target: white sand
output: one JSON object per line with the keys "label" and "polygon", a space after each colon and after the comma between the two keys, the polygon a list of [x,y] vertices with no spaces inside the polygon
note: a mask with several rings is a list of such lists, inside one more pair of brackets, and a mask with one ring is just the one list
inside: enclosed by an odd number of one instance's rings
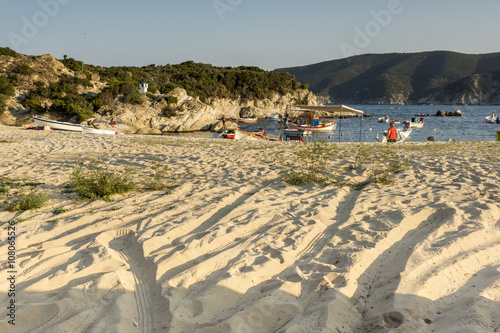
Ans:
{"label": "white sand", "polygon": [[[412,169],[399,173],[395,185],[369,184],[361,190],[315,184],[292,186],[280,181],[274,152],[283,149],[286,156],[294,143],[263,143],[139,136],[97,136],[58,132],[32,131],[0,126],[0,176],[43,182],[36,189],[50,195],[49,206],[24,213],[0,211],[2,225],[0,287],[0,332],[378,332],[500,332],[500,143],[434,143],[448,148],[419,152],[415,148],[405,155],[412,159]],[[123,167],[133,164],[138,170],[147,168],[151,156],[156,156],[169,165],[178,185],[171,194],[140,191],[114,197],[114,201],[78,201],[76,194],[63,192],[78,155],[107,158],[112,165]],[[16,227],[16,326],[8,324],[9,289],[7,259],[7,221],[20,220]],[[345,143],[346,157],[357,146]],[[67,212],[56,215],[53,210],[66,207]],[[17,191],[10,190],[11,199]]]}

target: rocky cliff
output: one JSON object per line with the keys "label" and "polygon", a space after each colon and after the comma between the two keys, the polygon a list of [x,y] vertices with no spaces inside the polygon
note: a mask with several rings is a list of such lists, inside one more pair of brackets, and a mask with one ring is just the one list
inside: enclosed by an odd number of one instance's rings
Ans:
{"label": "rocky cliff", "polygon": [[[190,131],[211,130],[217,127],[223,115],[229,120],[241,117],[252,117],[263,118],[278,112],[282,114],[287,105],[300,103],[318,105],[318,99],[313,93],[306,89],[300,89],[284,94],[276,92],[263,99],[227,98],[218,98],[214,97],[204,101],[189,95],[183,88],[176,88],[165,95],[153,94],[149,93],[142,96],[139,103],[133,104],[123,103],[119,95],[113,102],[111,106],[102,107],[96,111],[94,118],[103,118],[123,122],[122,129],[128,133],[138,133],[185,132]],[[9,78],[15,85],[15,95],[7,99],[7,107],[0,120],[4,124],[13,125],[23,119],[29,119],[36,111],[28,109],[24,103],[26,94],[40,86],[49,86],[59,81],[62,75],[78,78],[89,78],[90,85],[78,85],[78,94],[92,99],[109,85],[97,75],[86,75],[82,72],[70,70],[51,55],[33,56],[20,55],[15,57],[9,56],[0,56],[0,74]],[[45,111],[44,116],[67,121],[63,115]],[[41,101],[42,108],[47,111],[54,101],[46,98]],[[154,124],[154,129],[150,129],[149,121],[152,117]],[[164,111],[167,106],[172,112],[166,116]]]}
{"label": "rocky cliff", "polygon": [[439,92],[421,100],[422,103],[445,104],[452,104],[459,105],[463,104],[476,105],[485,105],[500,104],[500,72],[493,72],[495,73],[475,74],[446,86]]}

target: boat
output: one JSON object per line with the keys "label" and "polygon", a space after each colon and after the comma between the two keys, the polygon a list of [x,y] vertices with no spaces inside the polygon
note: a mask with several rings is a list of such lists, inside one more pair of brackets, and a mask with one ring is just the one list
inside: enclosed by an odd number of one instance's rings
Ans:
{"label": "boat", "polygon": [[[398,133],[397,137],[396,142],[404,142],[410,135],[412,131],[413,130],[409,127],[406,126],[402,129],[397,129]],[[388,130],[385,131],[381,133],[377,133],[376,140],[380,142],[387,142],[387,138]],[[381,134],[380,138],[379,134]]]}
{"label": "boat", "polygon": [[389,117],[386,115],[383,116],[385,117],[379,117],[378,120],[379,123],[388,123],[389,121]]}
{"label": "boat", "polygon": [[52,129],[57,130],[59,130],[77,132],[82,132],[82,126],[83,125],[66,122],[57,121],[50,119],[42,117],[37,116],[33,116],[33,118],[37,127],[41,127],[48,126]]}
{"label": "boat", "polygon": [[398,120],[392,120],[392,123],[396,124],[400,124],[401,122]]}
{"label": "boat", "polygon": [[485,117],[485,121],[488,123],[500,123],[500,117],[497,116],[496,111],[494,111],[491,116],[489,116]]}
{"label": "boat", "polygon": [[123,135],[124,133],[112,130],[100,129],[93,127],[86,126],[82,126],[82,132],[85,134],[95,134],[114,135]]}
{"label": "boat", "polygon": [[[235,139],[235,132],[227,132],[227,131],[222,133],[222,137],[228,139]],[[257,132],[247,132],[255,135],[259,135],[263,136],[265,135],[265,131],[264,130]]]}
{"label": "boat", "polygon": [[267,121],[280,121],[282,118],[283,117],[279,114],[275,114],[269,117],[267,117]]}
{"label": "boat", "polygon": [[288,141],[289,140],[295,140],[304,141],[306,136],[311,135],[312,131],[304,129],[283,129],[283,132],[284,140]]}
{"label": "boat", "polygon": [[258,118],[237,118],[238,123],[239,122],[250,123],[254,123],[258,121]]}
{"label": "boat", "polygon": [[257,134],[240,130],[241,129],[236,129],[235,131],[235,135],[234,139],[237,140],[250,140],[271,141],[282,141],[282,139],[277,137],[260,134]]}
{"label": "boat", "polygon": [[326,122],[324,123],[318,122],[318,124],[302,124],[290,121],[287,121],[287,127],[290,129],[295,129],[312,131],[317,132],[327,132],[334,131],[336,127],[336,121],[334,120],[332,121]]}
{"label": "boat", "polygon": [[411,128],[423,128],[424,122],[424,118],[416,119],[418,118],[411,118],[411,120],[406,120],[402,123]]}

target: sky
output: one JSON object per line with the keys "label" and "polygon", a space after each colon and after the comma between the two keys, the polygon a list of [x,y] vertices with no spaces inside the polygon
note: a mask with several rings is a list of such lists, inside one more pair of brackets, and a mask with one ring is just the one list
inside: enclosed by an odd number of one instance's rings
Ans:
{"label": "sky", "polygon": [[256,66],[267,70],[306,65],[368,53],[415,52],[442,50],[473,54],[500,52],[499,38],[500,34],[500,0],[494,0],[287,0],[78,0],[0,0],[2,7],[0,15],[0,47],[8,47],[22,54],[33,55],[51,54],[60,60],[66,55],[89,64],[104,66],[137,66],[178,64],[188,60],[220,66]]}

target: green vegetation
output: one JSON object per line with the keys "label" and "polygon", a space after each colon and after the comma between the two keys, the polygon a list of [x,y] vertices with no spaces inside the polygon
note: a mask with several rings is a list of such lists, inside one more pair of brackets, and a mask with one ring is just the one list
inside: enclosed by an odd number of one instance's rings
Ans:
{"label": "green vegetation", "polygon": [[172,180],[167,181],[168,174],[169,168],[164,164],[166,163],[162,161],[157,157],[153,156],[150,161],[149,174],[146,174],[144,181],[146,189],[153,191],[159,191],[169,189],[175,186],[176,182]]}
{"label": "green vegetation", "polygon": [[319,141],[307,143],[297,146],[293,153],[293,158],[287,159],[278,158],[282,166],[280,173],[281,179],[288,184],[297,185],[315,182],[325,184],[339,181],[337,179],[338,173],[328,162],[330,158],[335,157],[337,153],[336,149],[337,145],[332,145],[326,142]]}
{"label": "green vegetation", "polygon": [[10,56],[13,57],[17,57],[19,54],[11,49],[7,47],[8,48],[0,47],[0,55]]}
{"label": "green vegetation", "polygon": [[70,186],[76,193],[85,198],[93,200],[111,200],[112,194],[123,194],[133,190],[137,187],[132,180],[132,169],[120,170],[112,170],[104,159],[90,159],[85,161],[78,159],[77,164],[70,177]]}
{"label": "green vegetation", "polygon": [[311,91],[319,95],[328,96],[336,103],[375,102],[400,94],[412,101],[417,102],[420,98],[429,96],[447,85],[477,73],[487,73],[500,71],[500,53],[474,55],[443,51],[408,53],[374,54],[361,55],[348,58],[299,67],[277,69],[278,72],[287,72],[293,74],[300,82],[309,82]]}
{"label": "green vegetation", "polygon": [[8,211],[24,211],[37,209],[45,206],[48,201],[48,196],[44,193],[37,193],[32,190],[30,191],[22,190],[18,197],[14,199],[9,201],[5,206]]}
{"label": "green vegetation", "polygon": [[[273,93],[279,93],[284,94],[293,92],[298,89],[306,89],[307,85],[299,84],[291,74],[266,71],[256,67],[241,66],[236,68],[228,67],[216,67],[208,64],[196,63],[191,60],[177,65],[169,65],[161,66],[151,65],[143,67],[112,67],[108,68],[93,66],[85,66],[88,71],[99,75],[103,81],[109,81],[109,88],[97,97],[103,100],[113,99],[122,93],[127,100],[123,102],[134,103],[139,102],[138,96],[130,96],[129,85],[131,85],[131,90],[138,93],[138,83],[143,82],[149,82],[149,92],[165,94],[178,87],[184,88],[188,94],[206,102],[213,98],[230,98],[259,99],[268,97]],[[74,70],[82,65],[70,58],[62,61],[67,67]]]}
{"label": "green vegetation", "polygon": [[[289,184],[298,185],[309,183],[334,184],[339,186],[348,185],[355,189],[361,189],[368,184],[373,183],[388,185],[394,183],[396,174],[410,168],[409,160],[398,155],[393,145],[374,146],[367,144],[361,144],[350,146],[349,156],[338,145],[320,141],[316,142],[305,143],[295,147],[292,153],[292,158],[285,159],[279,156],[280,172],[281,180]],[[365,181],[360,182],[353,182],[347,179],[343,173],[361,167],[366,169]]]}
{"label": "green vegetation", "polygon": [[69,211],[69,209],[63,208],[61,207],[56,209],[53,212],[54,215],[56,215],[64,213]]}

